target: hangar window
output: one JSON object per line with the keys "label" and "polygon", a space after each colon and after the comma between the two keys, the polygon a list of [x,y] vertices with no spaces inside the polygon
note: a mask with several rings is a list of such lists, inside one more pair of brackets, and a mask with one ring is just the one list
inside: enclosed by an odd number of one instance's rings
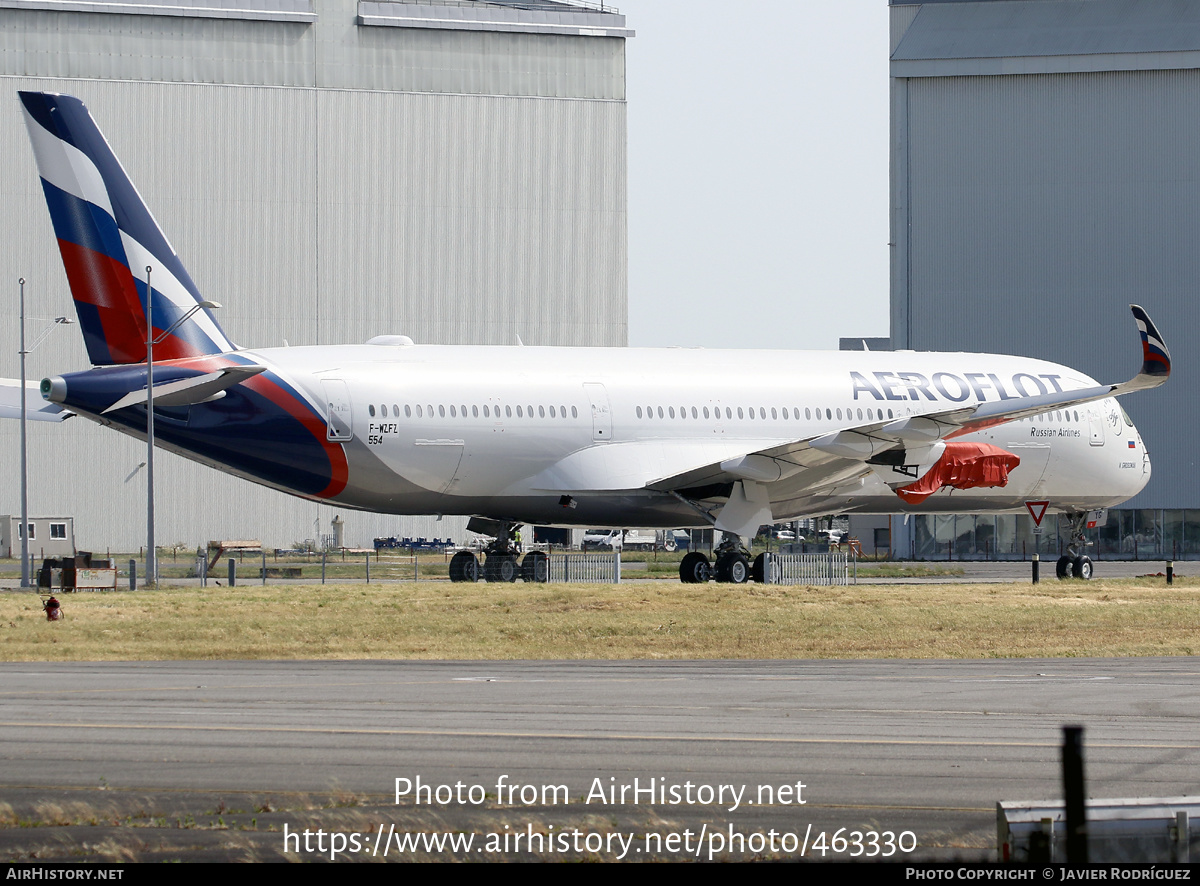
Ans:
{"label": "hangar window", "polygon": [[52,539],[61,539],[65,540],[67,536],[65,523],[49,523],[50,537]]}

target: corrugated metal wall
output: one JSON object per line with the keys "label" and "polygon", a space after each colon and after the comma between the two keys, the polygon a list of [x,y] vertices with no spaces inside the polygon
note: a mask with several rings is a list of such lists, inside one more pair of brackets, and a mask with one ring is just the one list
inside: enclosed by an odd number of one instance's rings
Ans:
{"label": "corrugated metal wall", "polygon": [[913,77],[894,83],[893,180],[897,251],[893,280],[893,331],[897,347],[1027,354],[1071,365],[1107,382],[1125,380],[1138,367],[1140,352],[1127,304],[1143,303],[1159,323],[1173,349],[1175,375],[1166,387],[1123,401],[1147,443],[1156,470],[1149,486],[1130,507],[1183,508],[1200,503],[1200,481],[1193,444],[1197,419],[1177,406],[1200,381],[1200,361],[1191,345],[1197,322],[1196,294],[1200,287],[1200,183],[1200,70],[1164,70],[1010,76]]}
{"label": "corrugated metal wall", "polygon": [[[244,347],[360,341],[379,333],[405,333],[422,342],[515,343],[623,345],[627,340],[625,107],[624,101],[62,79],[0,76],[9,111],[0,115],[0,195],[4,232],[0,240],[0,292],[11,308],[0,314],[1,375],[17,376],[16,279],[24,275],[30,317],[75,316],[15,95],[19,88],[70,92],[84,98],[204,295],[225,305],[218,318],[231,337]],[[74,418],[62,426],[30,425],[30,513],[74,513],[79,546],[98,550],[138,548],[145,536],[144,444]],[[156,464],[158,540],[196,544],[212,538],[258,537],[275,547],[328,532],[333,510],[274,493],[164,453]],[[344,513],[349,544],[369,543],[374,535],[460,536],[463,520],[401,519]],[[77,329],[58,329],[29,359],[29,378],[87,367]],[[0,476],[9,478],[10,512],[19,508],[18,425],[0,422]],[[277,23],[251,22],[244,27],[273,29]]]}

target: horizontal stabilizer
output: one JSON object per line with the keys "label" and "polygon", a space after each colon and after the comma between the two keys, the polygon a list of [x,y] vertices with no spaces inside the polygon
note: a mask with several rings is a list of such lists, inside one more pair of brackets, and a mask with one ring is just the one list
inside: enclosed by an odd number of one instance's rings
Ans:
{"label": "horizontal stabilizer", "polygon": [[[60,422],[76,414],[58,404],[47,402],[40,395],[38,382],[26,382],[24,394],[27,420]],[[16,379],[0,379],[0,418],[21,419],[21,381]]]}
{"label": "horizontal stabilizer", "polygon": [[[173,407],[196,404],[213,398],[235,385],[266,370],[265,366],[250,365],[230,367],[217,371],[181,380],[154,385],[154,406]],[[106,413],[131,406],[147,403],[148,393],[146,389],[131,392],[103,411]]]}

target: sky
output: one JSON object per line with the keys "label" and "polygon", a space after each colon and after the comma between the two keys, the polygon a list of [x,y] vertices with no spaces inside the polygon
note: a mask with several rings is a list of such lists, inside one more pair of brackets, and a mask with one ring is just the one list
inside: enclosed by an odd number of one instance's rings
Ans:
{"label": "sky", "polygon": [[837,348],[839,336],[888,336],[888,112],[888,9],[885,0],[759,0],[753,3],[665,0],[618,0],[617,7],[637,35],[627,41],[629,260],[629,344],[635,346],[688,346],[805,349]]}

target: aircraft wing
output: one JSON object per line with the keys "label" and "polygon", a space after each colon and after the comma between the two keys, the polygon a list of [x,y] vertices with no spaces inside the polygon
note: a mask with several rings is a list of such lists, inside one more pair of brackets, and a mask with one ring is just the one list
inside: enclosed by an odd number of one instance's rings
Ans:
{"label": "aircraft wing", "polygon": [[1168,350],[1148,314],[1140,306],[1130,305],[1143,345],[1143,367],[1127,382],[977,404],[888,421],[878,421],[739,454],[646,482],[646,488],[675,494],[704,512],[698,502],[729,497],[716,522],[718,528],[745,534],[755,526],[770,522],[770,486],[786,481],[790,497],[823,493],[869,474],[872,464],[904,465],[910,451],[926,452],[941,442],[1056,409],[1066,408],[1159,386],[1167,380],[1171,369]]}
{"label": "aircraft wing", "polygon": [[[40,392],[40,382],[25,382],[24,397],[27,419],[34,421],[47,421],[60,422],[76,414],[59,405],[42,399]],[[20,419],[21,415],[22,391],[20,379],[1,378],[0,383],[0,418]]]}

